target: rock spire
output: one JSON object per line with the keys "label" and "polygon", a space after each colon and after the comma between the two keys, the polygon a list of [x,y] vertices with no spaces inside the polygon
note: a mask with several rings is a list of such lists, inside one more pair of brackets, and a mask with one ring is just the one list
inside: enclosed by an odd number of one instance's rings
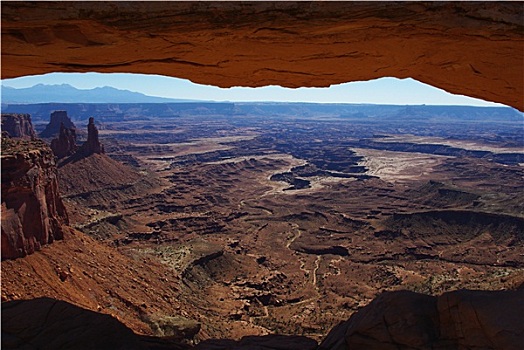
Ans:
{"label": "rock spire", "polygon": [[88,156],[95,153],[101,154],[105,153],[104,146],[99,142],[98,130],[94,122],[94,118],[90,116],[89,121],[87,127],[88,131],[88,135],[87,140],[82,146],[79,150],[79,154],[80,153],[85,156]]}
{"label": "rock spire", "polygon": [[51,142],[51,148],[56,156],[60,159],[74,154],[78,148],[76,144],[76,128],[71,128],[65,127],[63,121],[60,125],[60,130],[58,138],[54,138]]}

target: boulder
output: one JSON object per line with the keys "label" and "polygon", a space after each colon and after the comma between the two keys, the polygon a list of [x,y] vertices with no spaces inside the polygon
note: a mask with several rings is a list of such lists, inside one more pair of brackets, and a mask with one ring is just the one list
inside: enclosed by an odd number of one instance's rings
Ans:
{"label": "boulder", "polygon": [[201,326],[199,322],[180,316],[163,316],[155,315],[153,316],[147,317],[147,323],[149,323],[151,328],[155,333],[156,336],[179,340],[187,339],[192,340],[200,330]]}

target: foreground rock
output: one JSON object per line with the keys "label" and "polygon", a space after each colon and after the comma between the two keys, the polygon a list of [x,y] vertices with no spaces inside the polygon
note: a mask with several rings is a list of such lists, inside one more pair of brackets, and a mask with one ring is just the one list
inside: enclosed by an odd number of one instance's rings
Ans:
{"label": "foreground rock", "polygon": [[1,345],[2,349],[97,349],[138,350],[143,349],[158,350],[165,349],[178,350],[189,349],[187,345],[162,338],[138,335],[112,316],[88,310],[63,301],[51,298],[43,297],[30,300],[22,300],[2,302],[2,322]]}
{"label": "foreground rock", "polygon": [[44,130],[40,133],[40,137],[45,138],[50,138],[59,135],[62,125],[66,128],[71,129],[77,129],[67,114],[66,110],[59,110],[51,113],[50,121]]}
{"label": "foreground rock", "polygon": [[44,245],[63,238],[63,225],[68,225],[68,216],[59,193],[57,178],[57,169],[52,151],[46,144],[38,140],[31,141],[8,139],[2,139],[2,153],[1,157],[2,175],[2,202],[1,212],[2,216],[1,227],[2,244],[1,249],[2,259],[11,259],[24,256],[40,249]]}
{"label": "foreground rock", "polygon": [[80,308],[66,302],[48,298],[40,298],[26,301],[14,301],[2,303],[2,349],[34,348],[39,349],[63,349],[67,348],[86,349],[139,349],[143,348],[137,336],[128,328],[111,316],[98,313]]}
{"label": "foreground rock", "polygon": [[[2,303],[2,349],[19,349],[23,348],[52,349],[137,349],[189,349],[193,347],[170,339],[160,337],[144,336],[138,335],[115,318],[111,316],[84,309],[64,301],[44,297],[30,300],[11,301]],[[253,336],[245,337],[239,341],[225,340],[216,340],[204,341],[194,349],[205,350],[313,350],[318,346],[315,341],[306,337],[297,336],[269,335],[260,337]]]}
{"label": "foreground rock", "polygon": [[193,339],[200,330],[201,324],[191,319],[181,316],[151,315],[146,317],[145,316],[145,321],[149,324],[156,335],[164,338],[176,340]]}
{"label": "foreground rock", "polygon": [[[446,293],[438,297],[403,291],[384,293],[345,322],[334,328],[319,347],[314,340],[301,336],[270,335],[264,336],[247,336],[238,341],[223,339],[205,340],[193,348],[201,350],[314,350],[393,349],[519,349],[524,332],[524,326],[522,322],[524,286],[515,291],[480,291],[464,290]],[[36,348],[60,348],[69,347],[79,349],[109,348],[114,349],[188,349],[192,347],[175,341],[173,337],[163,338],[137,335],[113,317],[80,308],[66,302],[48,298],[38,298],[34,300],[2,302],[2,349],[21,349],[30,345]]]}
{"label": "foreground rock", "polygon": [[520,349],[524,333],[524,324],[521,319],[524,312],[524,284],[517,291],[483,291],[463,290],[445,293],[437,297],[406,291],[386,292],[355,314],[347,321],[334,328],[320,346],[319,350],[389,349]]}
{"label": "foreground rock", "polygon": [[1,114],[1,127],[2,133],[6,133],[8,137],[16,138],[32,139],[37,138],[31,121],[31,116],[28,114]]}

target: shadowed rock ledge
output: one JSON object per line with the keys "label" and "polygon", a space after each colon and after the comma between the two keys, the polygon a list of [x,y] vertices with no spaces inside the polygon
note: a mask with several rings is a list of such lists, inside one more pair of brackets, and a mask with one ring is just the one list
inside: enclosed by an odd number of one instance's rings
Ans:
{"label": "shadowed rock ledge", "polygon": [[335,327],[321,344],[319,350],[386,349],[519,349],[524,335],[524,324],[521,319],[524,312],[524,284],[517,291],[493,291],[461,290],[445,293],[436,297],[408,291],[385,292],[355,314],[347,321]]}

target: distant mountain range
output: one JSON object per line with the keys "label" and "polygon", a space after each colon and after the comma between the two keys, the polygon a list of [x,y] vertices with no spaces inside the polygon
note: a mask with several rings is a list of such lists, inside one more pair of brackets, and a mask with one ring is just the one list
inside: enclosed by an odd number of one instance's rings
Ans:
{"label": "distant mountain range", "polygon": [[52,85],[39,84],[32,87],[19,89],[5,86],[1,86],[1,98],[3,104],[24,104],[47,103],[165,103],[188,102],[195,100],[175,99],[151,96],[146,95],[141,93],[118,89],[111,87],[99,87],[92,89],[78,89],[68,84]]}
{"label": "distant mountain range", "polygon": [[360,120],[367,120],[391,119],[406,123],[411,122],[454,121],[452,120],[523,122],[524,114],[510,107],[441,106],[423,105],[391,105],[369,104],[287,102],[215,102],[211,101],[174,99],[150,96],[140,93],[108,87],[89,89],[78,89],[67,84],[57,85],[38,84],[32,87],[19,89],[2,86],[1,113],[29,113],[36,122],[48,121],[51,113],[56,110],[66,110],[73,120],[83,120],[92,116],[102,121],[107,120],[117,121],[122,119],[152,117],[167,117],[191,115],[206,115],[239,116],[245,115],[268,117],[296,117],[307,118],[330,117]]}

